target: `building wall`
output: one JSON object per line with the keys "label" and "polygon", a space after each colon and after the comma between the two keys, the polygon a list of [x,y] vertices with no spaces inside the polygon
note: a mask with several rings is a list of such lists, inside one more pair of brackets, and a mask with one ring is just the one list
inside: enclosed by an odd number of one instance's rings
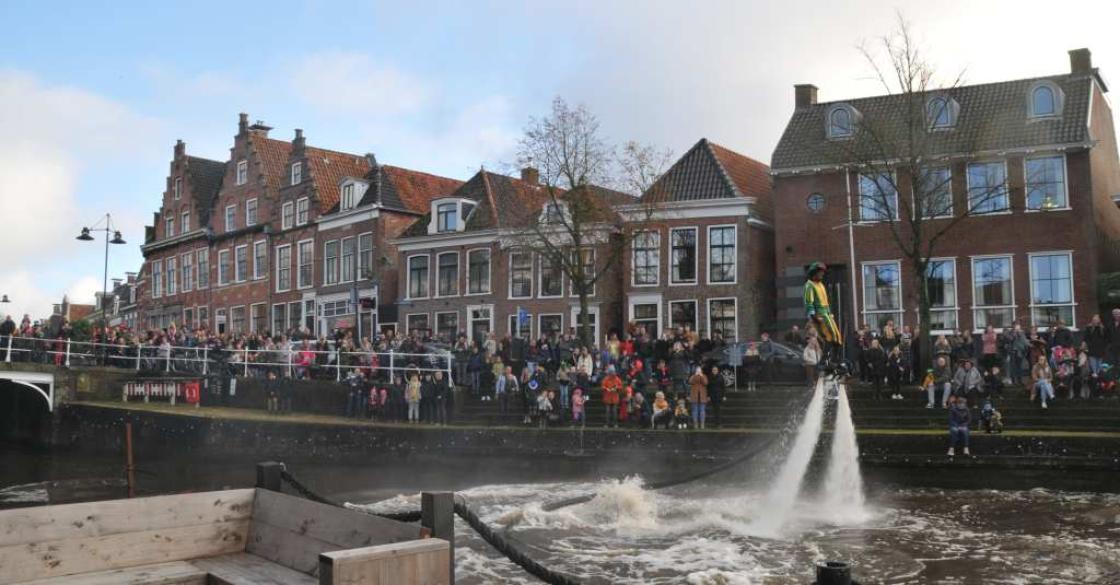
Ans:
{"label": "building wall", "polygon": [[[1089,122],[1090,137],[1097,143],[1090,152],[1089,163],[1092,176],[1092,189],[1096,235],[1100,248],[1098,262],[1099,272],[1111,272],[1120,271],[1120,212],[1113,198],[1120,195],[1120,161],[1112,113],[1109,103],[1098,85],[1094,83]],[[1120,304],[1117,300],[1101,299],[1113,306]]]}

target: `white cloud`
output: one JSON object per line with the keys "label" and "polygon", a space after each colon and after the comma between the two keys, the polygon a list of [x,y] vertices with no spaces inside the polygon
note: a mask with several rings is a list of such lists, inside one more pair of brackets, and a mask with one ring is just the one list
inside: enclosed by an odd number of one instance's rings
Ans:
{"label": "white cloud", "polygon": [[370,56],[360,53],[331,51],[311,54],[299,60],[294,66],[294,74],[290,78],[295,94],[310,105],[325,112],[344,114],[363,114],[369,116],[385,116],[413,112],[423,107],[429,98],[430,90],[421,79],[391,65],[374,61]]}

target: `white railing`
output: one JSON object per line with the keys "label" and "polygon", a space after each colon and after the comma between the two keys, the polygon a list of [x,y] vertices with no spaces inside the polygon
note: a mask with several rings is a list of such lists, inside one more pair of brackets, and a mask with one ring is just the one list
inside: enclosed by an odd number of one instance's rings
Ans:
{"label": "white railing", "polygon": [[[4,352],[4,361],[10,363],[14,354],[28,354],[29,361],[37,355],[52,356],[55,364],[59,366],[87,365],[81,362],[101,360],[103,366],[153,370],[161,369],[166,372],[190,372],[206,375],[223,360],[215,358],[212,353],[226,354],[231,358],[223,361],[232,373],[240,370],[245,377],[264,368],[275,368],[292,378],[295,373],[309,373],[314,369],[321,371],[334,370],[336,380],[342,380],[344,371],[368,369],[374,371],[387,371],[391,381],[398,372],[408,371],[431,372],[444,372],[451,384],[453,355],[450,351],[421,353],[361,351],[318,350],[302,349],[299,342],[289,342],[289,346],[270,349],[230,348],[212,348],[208,345],[198,346],[126,345],[56,339],[8,336],[0,350]],[[281,361],[261,361],[261,357],[269,354],[281,354]],[[304,363],[301,354],[311,354],[311,363]],[[320,361],[318,356],[326,356],[326,360]]]}

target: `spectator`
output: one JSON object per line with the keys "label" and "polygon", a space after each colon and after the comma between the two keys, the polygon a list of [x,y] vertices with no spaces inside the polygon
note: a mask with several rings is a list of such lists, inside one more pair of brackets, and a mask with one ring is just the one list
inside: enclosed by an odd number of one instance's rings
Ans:
{"label": "spectator", "polygon": [[570,399],[571,375],[571,365],[566,361],[562,361],[559,366],[556,377],[558,386],[560,391],[560,402],[561,410],[566,411],[569,409]]}
{"label": "spectator", "polygon": [[501,374],[498,378],[495,385],[495,391],[499,404],[499,413],[504,414],[508,413],[509,397],[519,392],[519,381],[512,371],[512,367],[506,366]]}
{"label": "spectator", "polygon": [[970,358],[966,358],[962,362],[954,374],[952,382],[953,394],[958,397],[967,397],[976,407],[976,402],[980,393],[980,388],[982,384],[982,378],[979,372],[974,366]]}
{"label": "spectator", "polygon": [[962,452],[964,456],[970,456],[969,447],[969,438],[971,418],[971,414],[966,401],[963,397],[957,396],[952,399],[951,407],[949,411],[949,424],[950,446],[947,455],[951,457],[955,456],[955,447],[960,444],[963,448]]}
{"label": "spectator", "polygon": [[482,387],[481,382],[481,373],[484,367],[483,356],[477,347],[471,347],[465,368],[466,377],[472,396],[479,396]]}
{"label": "spectator", "polygon": [[993,366],[984,377],[984,393],[986,401],[992,401],[997,397],[1002,401],[1003,395],[1004,382],[1000,375],[1001,373],[998,366]]}
{"label": "spectator", "polygon": [[279,391],[277,386],[276,373],[270,370],[266,375],[265,390],[267,410],[270,414],[277,414],[279,411]]}
{"label": "spectator", "polygon": [[1114,308],[1111,312],[1111,317],[1106,324],[1106,332],[1108,339],[1108,363],[1114,365],[1120,363],[1120,308]]}
{"label": "spectator", "polygon": [[876,401],[881,400],[882,385],[886,374],[887,359],[878,339],[871,339],[864,360],[869,371],[870,379],[874,391],[873,396]]}
{"label": "spectator", "polygon": [[663,391],[658,391],[655,395],[655,399],[652,406],[653,413],[651,423],[654,429],[660,427],[668,429],[672,416],[672,411]]}
{"label": "spectator", "polygon": [[689,429],[689,412],[684,397],[677,400],[676,408],[673,413],[672,428],[680,430]]}
{"label": "spectator", "polygon": [[981,367],[984,371],[988,371],[994,366],[998,365],[999,361],[998,343],[999,337],[992,325],[987,325],[981,337],[981,359],[980,363]]}
{"label": "spectator", "polygon": [[1006,362],[1005,366],[1008,377],[1006,383],[1018,385],[1022,383],[1024,372],[1023,362],[1027,355],[1029,348],[1029,344],[1020,324],[1016,322],[1013,327],[1005,331],[1004,345],[1006,356]]}
{"label": "spectator", "polygon": [[980,414],[982,425],[986,433],[990,434],[995,433],[1002,433],[1003,428],[1002,415],[994,406],[990,400],[985,402]]}
{"label": "spectator", "polygon": [[1045,355],[1039,355],[1032,369],[1032,387],[1030,399],[1033,402],[1038,395],[1041,399],[1041,405],[1043,409],[1047,408],[1047,399],[1054,399],[1054,390],[1052,385],[1053,373]]}
{"label": "spectator", "polygon": [[546,429],[548,425],[549,419],[553,409],[553,405],[548,396],[549,392],[547,391],[542,391],[538,394],[537,401],[538,423],[540,429]]}
{"label": "spectator", "polygon": [[708,378],[707,392],[708,400],[712,407],[713,417],[716,427],[721,427],[721,405],[724,399],[726,386],[726,382],[718,366],[714,366],[710,369],[711,374]]}
{"label": "spectator", "polygon": [[746,347],[744,357],[744,363],[747,380],[747,392],[754,392],[757,388],[757,382],[762,365],[762,360],[758,346],[755,341],[749,341]]}
{"label": "spectator", "polygon": [[708,379],[704,374],[702,368],[697,367],[695,371],[689,380],[690,393],[689,394],[689,400],[691,404],[691,419],[694,428],[704,429],[705,425],[706,413],[706,408],[709,398],[707,391]]}
{"label": "spectator", "polygon": [[407,419],[410,424],[419,423],[420,419],[421,385],[420,377],[418,372],[411,372],[409,376],[406,388],[405,397],[408,408],[408,412]]}
{"label": "spectator", "polygon": [[574,390],[572,397],[572,416],[573,424],[578,424],[581,428],[585,426],[585,404],[586,400],[582,389],[578,387]]}
{"label": "spectator", "polygon": [[1063,321],[1059,319],[1055,322],[1051,332],[1051,347],[1073,348],[1074,345],[1072,332],[1068,328]]}
{"label": "spectator", "polygon": [[452,393],[448,381],[444,379],[443,372],[438,370],[433,374],[432,387],[432,396],[433,422],[439,425],[446,425],[448,421],[447,408],[447,403],[450,399]]}
{"label": "spectator", "polygon": [[1099,374],[1101,370],[1101,365],[1107,355],[1109,343],[1109,337],[1108,332],[1102,323],[1100,315],[1094,314],[1084,331],[1084,342],[1086,346],[1088,366],[1088,374],[1095,375]]}
{"label": "spectator", "polygon": [[805,370],[807,382],[811,387],[815,385],[817,376],[817,368],[821,358],[821,349],[815,333],[815,329],[810,329],[804,349],[802,353],[802,360]]}
{"label": "spectator", "polygon": [[892,348],[887,356],[886,365],[886,377],[891,389],[891,398],[898,400],[904,399],[900,388],[904,378],[909,367],[904,358],[900,344]]}
{"label": "spectator", "polygon": [[617,375],[613,366],[608,366],[606,375],[601,383],[603,394],[603,400],[606,419],[604,427],[618,427],[618,407],[620,400],[620,395],[623,385],[621,378]]}
{"label": "spectator", "polygon": [[768,384],[773,384],[775,350],[768,332],[762,332],[757,347],[759,360],[761,364],[762,376]]}
{"label": "spectator", "polygon": [[789,332],[787,332],[783,339],[787,344],[793,348],[800,348],[804,346],[806,342],[805,337],[801,332],[798,325],[794,324],[791,328]]}
{"label": "spectator", "polygon": [[928,402],[926,408],[934,408],[935,404],[935,390],[939,388],[942,392],[942,398],[941,402],[942,408],[948,408],[948,399],[951,393],[952,383],[952,375],[949,366],[948,357],[944,355],[938,355],[934,362],[934,367],[927,377],[929,382],[926,387],[928,395]]}

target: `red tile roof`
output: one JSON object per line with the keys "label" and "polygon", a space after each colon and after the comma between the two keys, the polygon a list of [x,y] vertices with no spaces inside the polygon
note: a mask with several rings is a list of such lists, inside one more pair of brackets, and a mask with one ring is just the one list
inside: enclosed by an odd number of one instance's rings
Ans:
{"label": "red tile roof", "polygon": [[276,192],[278,191],[283,182],[291,151],[291,143],[286,141],[278,140],[251,133],[249,139],[252,148],[262,165],[262,171],[265,175],[268,186]]}
{"label": "red tile roof", "polygon": [[714,143],[709,142],[711,149],[732,182],[744,196],[757,198],[757,209],[762,216],[768,219],[772,218],[772,188],[768,165]]}
{"label": "red tile roof", "polygon": [[402,205],[406,210],[421,214],[429,212],[431,200],[450,195],[463,184],[463,181],[398,167],[387,165],[382,165],[382,170],[391,180]]}
{"label": "red tile roof", "polygon": [[370,166],[369,160],[365,156],[311,147],[306,147],[305,151],[311,178],[314,182],[317,189],[319,209],[320,213],[326,213],[338,204],[340,197],[340,183],[344,178],[349,177],[361,178],[369,172]]}

